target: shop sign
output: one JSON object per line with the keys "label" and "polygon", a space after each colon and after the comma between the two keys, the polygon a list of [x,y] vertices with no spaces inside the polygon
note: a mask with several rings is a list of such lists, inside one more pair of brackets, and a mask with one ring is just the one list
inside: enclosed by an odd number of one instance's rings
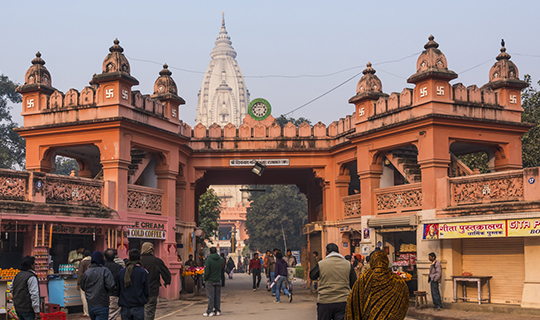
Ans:
{"label": "shop sign", "polygon": [[17,224],[10,221],[8,223],[3,225],[2,228],[3,228],[3,232],[16,232],[14,231],[20,232],[24,232],[29,230],[29,225],[23,224]]}
{"label": "shop sign", "polygon": [[52,232],[55,233],[68,234],[72,234],[101,235],[102,233],[102,229],[101,227],[91,226],[67,226],[60,224],[54,224],[52,228]]}
{"label": "shop sign", "polygon": [[137,221],[133,226],[130,227],[134,228],[153,229],[160,229],[164,230],[165,228],[164,224],[162,223],[158,223],[141,221]]}
{"label": "shop sign", "polygon": [[127,231],[127,237],[130,238],[135,238],[154,239],[166,239],[166,231],[162,230],[154,230],[135,228],[128,228]]}
{"label": "shop sign", "polygon": [[540,218],[538,219],[507,219],[508,233],[508,237],[522,237],[529,236],[540,235]]}
{"label": "shop sign", "polygon": [[454,223],[424,224],[423,235],[424,240],[445,239],[478,238],[523,237],[540,235],[540,218],[536,219],[514,219],[470,222]]}
{"label": "shop sign", "polygon": [[289,159],[230,159],[229,162],[229,166],[233,167],[238,166],[246,166],[250,167],[254,166],[256,162],[257,162],[265,166],[289,166],[290,162]]}

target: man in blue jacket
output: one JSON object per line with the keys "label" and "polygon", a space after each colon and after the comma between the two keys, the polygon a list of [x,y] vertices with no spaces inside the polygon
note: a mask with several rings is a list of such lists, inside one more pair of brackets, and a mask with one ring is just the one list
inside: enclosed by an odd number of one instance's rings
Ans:
{"label": "man in blue jacket", "polygon": [[145,305],[149,300],[149,276],[147,271],[142,267],[140,262],[141,254],[138,249],[131,249],[129,252],[129,261],[126,266],[126,267],[120,270],[118,277],[119,297],[118,305],[121,306],[121,316],[122,320],[145,320]]}

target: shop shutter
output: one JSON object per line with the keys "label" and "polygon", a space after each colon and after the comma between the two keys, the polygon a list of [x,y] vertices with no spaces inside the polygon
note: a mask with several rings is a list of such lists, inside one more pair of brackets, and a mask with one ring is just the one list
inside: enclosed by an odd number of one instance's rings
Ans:
{"label": "shop shutter", "polygon": [[[463,272],[470,272],[474,275],[481,276],[492,276],[491,283],[491,299],[492,303],[521,304],[525,276],[524,255],[524,242],[523,238],[507,238],[495,239],[491,239],[462,239],[462,268]],[[478,296],[475,283],[467,286],[467,296],[473,298]],[[487,298],[487,286],[484,285],[483,292],[483,297]],[[461,296],[461,289],[458,287],[458,295]]]}

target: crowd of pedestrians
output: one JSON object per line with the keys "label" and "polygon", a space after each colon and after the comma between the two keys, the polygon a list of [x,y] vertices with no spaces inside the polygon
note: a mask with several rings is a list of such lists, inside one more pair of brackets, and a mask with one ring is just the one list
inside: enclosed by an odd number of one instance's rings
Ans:
{"label": "crowd of pedestrians", "polygon": [[[84,251],[84,257],[79,260],[77,287],[80,291],[85,315],[89,316],[91,320],[116,320],[120,314],[122,320],[154,320],[158,294],[162,279],[166,287],[171,283],[171,273],[160,258],[154,256],[154,248],[152,243],[147,242],[142,245],[142,253],[137,249],[130,249],[129,254],[129,260],[126,265],[123,260],[118,258],[116,250],[108,249],[103,253],[95,250],[91,255],[89,251]],[[12,287],[14,307],[18,317],[22,320],[34,320],[40,312],[39,289],[35,267],[35,257],[27,256],[21,260],[21,272],[13,279]]]}

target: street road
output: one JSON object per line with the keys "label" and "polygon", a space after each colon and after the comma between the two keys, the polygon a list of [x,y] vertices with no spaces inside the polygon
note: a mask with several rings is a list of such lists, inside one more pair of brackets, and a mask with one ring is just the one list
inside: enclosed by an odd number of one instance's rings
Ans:
{"label": "street road", "polygon": [[[252,282],[251,277],[246,274],[235,274],[232,280],[226,279],[226,287],[222,287],[222,303],[221,307],[222,311],[220,318],[228,319],[249,320],[276,320],[280,319],[309,320],[316,319],[316,304],[317,296],[314,294],[309,294],[309,289],[306,288],[300,280],[296,281],[293,288],[293,302],[289,303],[286,296],[282,296],[282,302],[278,304],[273,302],[275,299],[269,292],[264,289],[265,280],[264,275],[261,284],[261,289],[257,291],[252,291]],[[158,312],[155,320],[194,319],[203,318],[202,314],[205,312],[207,304],[206,296],[192,301],[184,301],[181,303],[169,302],[162,304],[158,304]],[[415,318],[408,317],[407,320],[415,320]]]}

